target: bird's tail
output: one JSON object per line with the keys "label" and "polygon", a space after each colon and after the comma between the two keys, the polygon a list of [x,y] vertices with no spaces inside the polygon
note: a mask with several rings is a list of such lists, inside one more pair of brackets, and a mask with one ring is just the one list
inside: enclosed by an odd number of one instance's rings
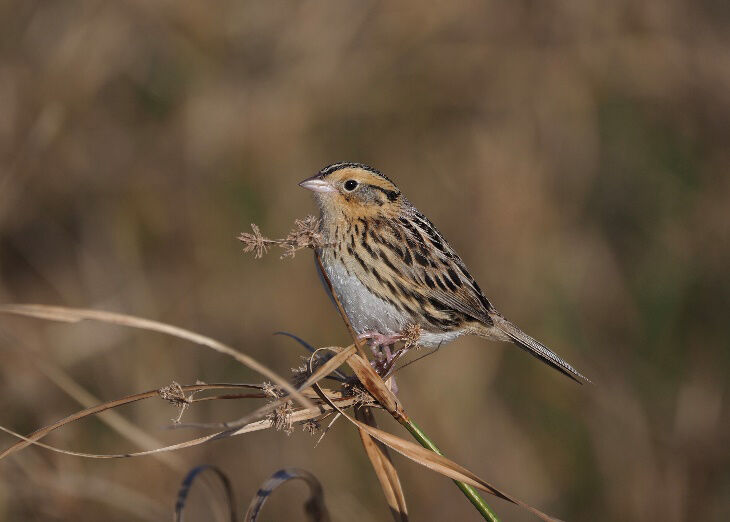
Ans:
{"label": "bird's tail", "polygon": [[495,327],[503,333],[509,340],[535,357],[564,374],[575,381],[583,385],[583,381],[592,382],[547,347],[524,332],[500,315],[495,314],[489,316],[493,321]]}

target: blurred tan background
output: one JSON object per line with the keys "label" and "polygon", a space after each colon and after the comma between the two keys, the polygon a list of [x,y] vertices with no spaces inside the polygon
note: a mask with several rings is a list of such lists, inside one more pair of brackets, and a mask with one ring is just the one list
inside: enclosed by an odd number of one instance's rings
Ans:
{"label": "blurred tan background", "polygon": [[[719,0],[644,2],[347,2],[34,1],[0,1],[0,302],[33,302],[120,311],[181,325],[231,344],[284,374],[299,364],[300,348],[272,331],[288,330],[319,346],[348,343],[346,332],[320,286],[308,251],[282,262],[276,252],[259,261],[241,253],[235,236],[254,222],[272,237],[285,235],[294,219],[316,211],[310,196],[296,184],[329,163],[345,160],[369,163],[387,173],[451,241],[496,306],[524,329],[552,347],[596,383],[580,387],[513,347],[464,338],[399,373],[400,395],[408,411],[449,456],[513,495],[565,520],[730,520],[730,421],[728,416],[730,264],[730,4]],[[266,477],[283,466],[305,467],[321,479],[335,520],[389,520],[381,491],[352,427],[340,420],[317,448],[309,434],[258,433],[176,453],[177,470],[153,459],[87,460],[30,448],[0,463],[0,520],[168,520],[184,470],[201,463],[217,464],[230,475],[242,507]],[[82,408],[68,393],[79,386],[101,401],[177,382],[261,382],[258,376],[223,357],[181,341],[119,328],[0,317],[0,424],[25,433]],[[476,513],[449,481],[397,456],[413,520],[477,520]],[[115,453],[139,449],[95,419],[64,428],[46,442],[77,451]],[[199,434],[164,430],[178,411],[159,400],[119,410],[135,425],[165,444]],[[303,485],[286,485],[265,508],[261,520],[302,520]],[[254,404],[228,401],[196,406],[184,415],[189,422],[235,419]],[[506,520],[535,520],[519,509],[492,499],[493,508]],[[407,438],[407,433],[381,416],[381,425]],[[2,448],[14,441],[2,434]]]}

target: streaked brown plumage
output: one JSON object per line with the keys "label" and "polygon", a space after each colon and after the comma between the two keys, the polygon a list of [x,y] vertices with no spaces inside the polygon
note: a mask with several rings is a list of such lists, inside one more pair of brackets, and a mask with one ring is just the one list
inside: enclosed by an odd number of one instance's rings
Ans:
{"label": "streaked brown plumage", "polygon": [[372,167],[355,163],[338,163],[327,167],[299,185],[314,191],[321,210],[321,230],[325,244],[332,245],[319,250],[322,265],[355,331],[362,336],[372,335],[393,339],[409,325],[418,325],[421,329],[419,344],[428,347],[437,347],[462,335],[471,334],[493,339],[512,342],[578,382],[583,376],[549,349],[522,331],[502,316],[485,296],[461,259],[428,219],[409,202],[392,181]]}

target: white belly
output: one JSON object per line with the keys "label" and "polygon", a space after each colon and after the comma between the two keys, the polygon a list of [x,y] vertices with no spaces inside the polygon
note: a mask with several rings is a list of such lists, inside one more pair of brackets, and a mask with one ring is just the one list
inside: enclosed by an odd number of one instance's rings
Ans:
{"label": "white belly", "polygon": [[409,324],[408,319],[391,304],[371,293],[363,283],[354,275],[348,274],[344,266],[336,261],[328,264],[325,269],[336,294],[342,305],[357,335],[367,332],[376,332],[389,335],[399,333]]}
{"label": "white belly", "polygon": [[461,336],[469,332],[465,329],[460,329],[458,330],[452,330],[445,332],[433,332],[423,331],[419,339],[419,345],[426,348],[436,348],[449,343]]}

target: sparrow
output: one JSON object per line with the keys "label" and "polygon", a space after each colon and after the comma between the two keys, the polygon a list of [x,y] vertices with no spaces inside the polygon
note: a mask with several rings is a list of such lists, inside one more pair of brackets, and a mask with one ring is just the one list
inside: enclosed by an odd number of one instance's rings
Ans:
{"label": "sparrow", "polygon": [[319,228],[323,245],[316,249],[319,270],[324,272],[351,325],[359,337],[373,341],[382,346],[389,346],[402,339],[403,332],[415,325],[419,334],[417,345],[428,348],[437,348],[464,335],[474,335],[488,339],[511,342],[577,382],[590,381],[555,353],[502,316],[484,294],[462,260],[432,223],[408,200],[388,177],[376,169],[360,163],[343,162],[329,165],[298,185],[313,192],[321,212]]}

